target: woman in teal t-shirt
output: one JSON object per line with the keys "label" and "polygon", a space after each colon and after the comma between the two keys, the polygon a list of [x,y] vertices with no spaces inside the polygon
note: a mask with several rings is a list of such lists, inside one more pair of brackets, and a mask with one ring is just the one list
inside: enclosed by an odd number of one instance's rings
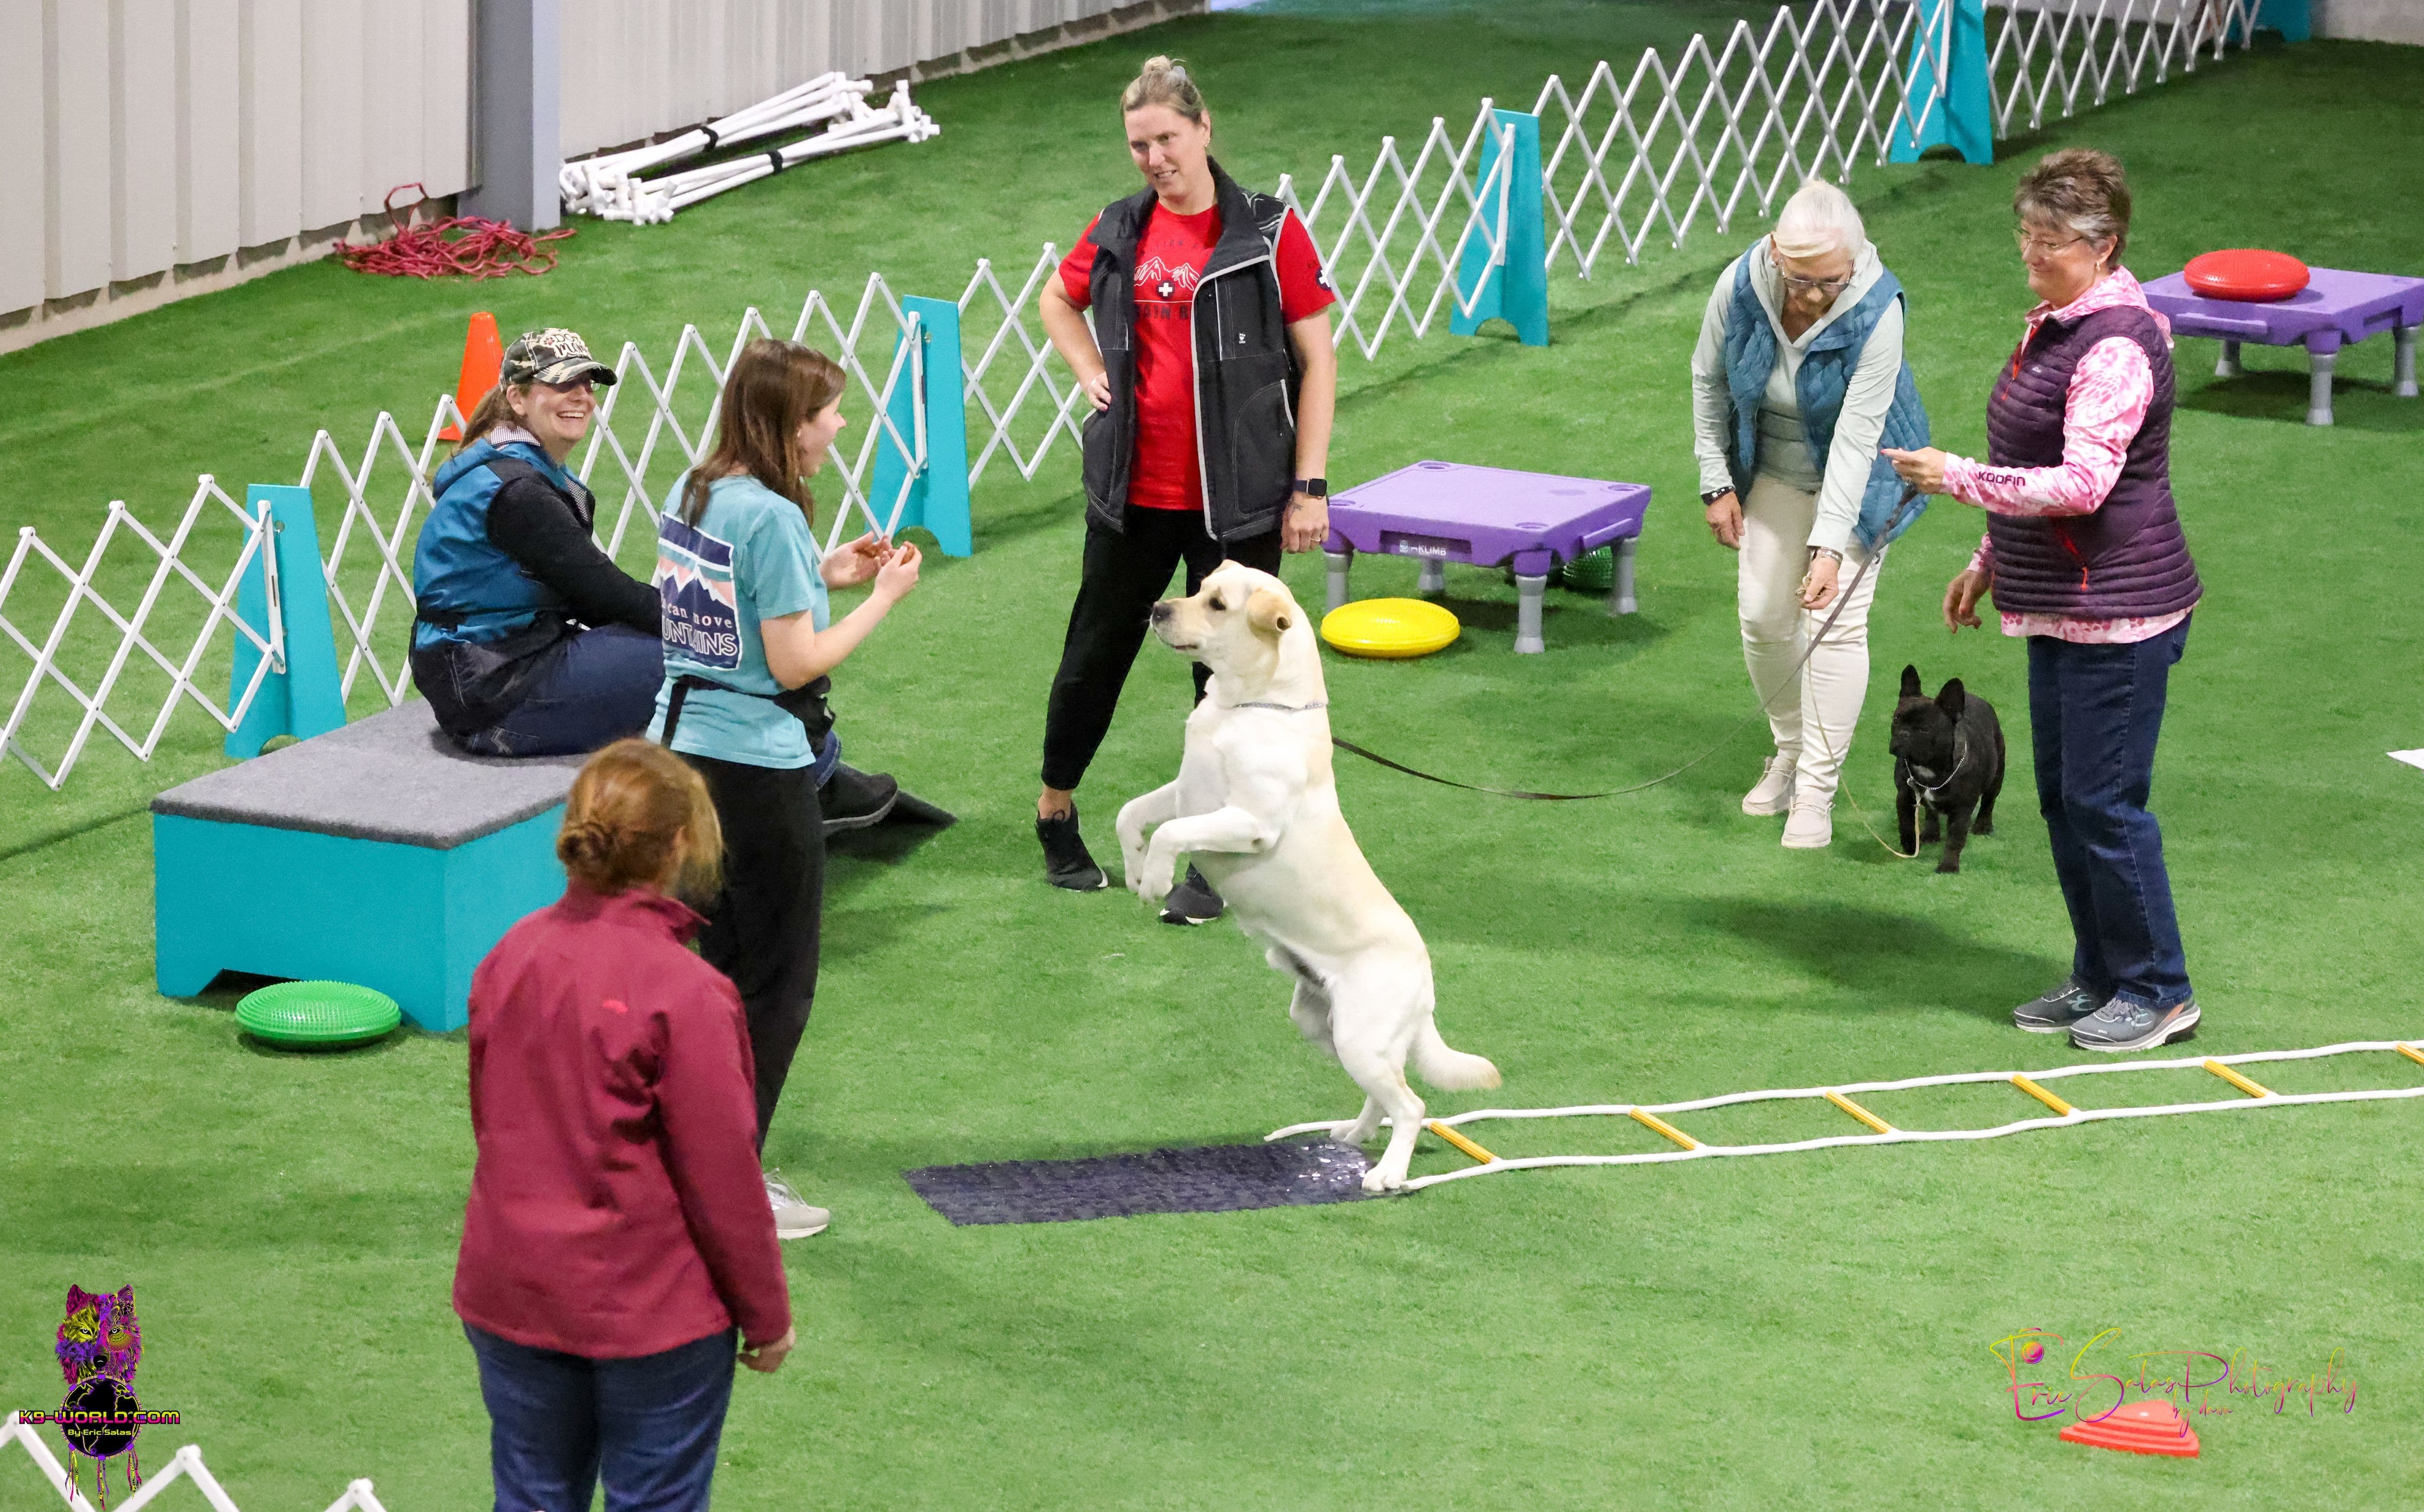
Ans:
{"label": "woman in teal t-shirt", "polygon": [[[725,887],[707,909],[700,953],[735,982],[745,1011],[755,1065],[758,1137],[761,1148],[812,1003],[818,962],[824,852],[819,785],[837,767],[839,746],[824,699],[829,674],[918,581],[919,550],[869,534],[820,560],[805,479],[819,470],[845,421],[838,409],[845,375],[832,359],[797,342],[759,340],[742,350],[724,387],[716,442],[707,457],[677,483],[661,514],[655,579],[662,603],[665,677],[649,734],[689,758],[705,779],[725,833]],[[828,1221],[771,1170],[765,1180],[782,1238],[814,1233]],[[869,599],[832,624],[827,591],[873,580]]]}

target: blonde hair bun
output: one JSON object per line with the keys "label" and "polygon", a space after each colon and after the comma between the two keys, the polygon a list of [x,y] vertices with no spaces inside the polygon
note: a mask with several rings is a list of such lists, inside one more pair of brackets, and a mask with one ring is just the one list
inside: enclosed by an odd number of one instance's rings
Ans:
{"label": "blonde hair bun", "polygon": [[1196,124],[1204,124],[1207,109],[1203,93],[1181,60],[1159,54],[1146,60],[1138,76],[1122,91],[1121,106],[1124,113],[1156,105],[1166,106]]}

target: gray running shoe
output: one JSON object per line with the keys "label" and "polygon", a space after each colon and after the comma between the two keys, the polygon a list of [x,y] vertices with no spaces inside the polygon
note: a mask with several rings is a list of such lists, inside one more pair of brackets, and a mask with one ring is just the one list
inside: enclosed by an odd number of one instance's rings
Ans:
{"label": "gray running shoe", "polygon": [[2014,1026],[2029,1032],[2047,1033],[2066,1032],[2081,1021],[2096,1011],[2099,1005],[2095,996],[2071,978],[2060,986],[2016,1009],[2013,1014]]}
{"label": "gray running shoe", "polygon": [[2199,1010],[2193,998],[2162,1010],[2113,1000],[2072,1027],[2070,1040],[2075,1048],[2110,1053],[2124,1053],[2158,1047],[2192,1033],[2200,1017]]}
{"label": "gray running shoe", "polygon": [[828,1210],[805,1202],[776,1170],[764,1172],[764,1186],[774,1218],[778,1239],[805,1238],[821,1232],[828,1226],[831,1215]]}
{"label": "gray running shoe", "polygon": [[1160,917],[1163,922],[1177,925],[1198,925],[1217,920],[1224,913],[1225,903],[1191,863],[1183,879],[1166,897]]}

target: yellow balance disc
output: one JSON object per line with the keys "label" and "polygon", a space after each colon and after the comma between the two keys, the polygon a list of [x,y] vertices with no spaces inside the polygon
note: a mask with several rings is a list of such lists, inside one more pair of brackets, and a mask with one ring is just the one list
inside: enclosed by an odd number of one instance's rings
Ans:
{"label": "yellow balance disc", "polygon": [[1355,656],[1383,659],[1407,659],[1431,654],[1456,642],[1461,630],[1456,615],[1438,604],[1411,598],[1373,598],[1350,602],[1327,613],[1320,626],[1321,637],[1335,649]]}

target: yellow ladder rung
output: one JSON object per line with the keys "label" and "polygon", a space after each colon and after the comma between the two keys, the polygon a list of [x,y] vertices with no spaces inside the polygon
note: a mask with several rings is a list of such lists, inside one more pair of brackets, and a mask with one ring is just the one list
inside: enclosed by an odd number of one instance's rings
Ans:
{"label": "yellow ladder rung", "polygon": [[1631,1117],[1688,1151],[1698,1148],[1698,1142],[1657,1117],[1640,1108],[1636,1107],[1631,1110]]}
{"label": "yellow ladder rung", "polygon": [[2424,1053],[2421,1053],[2412,1044],[2402,1042],[2396,1045],[2398,1053],[2420,1064],[2424,1064]]}
{"label": "yellow ladder rung", "polygon": [[1892,1127],[1865,1108],[1832,1090],[1824,1093],[1826,1099],[1881,1135],[1896,1132]]}
{"label": "yellow ladder rung", "polygon": [[1480,1164],[1494,1163],[1498,1157],[1449,1125],[1440,1121],[1430,1121],[1427,1126],[1428,1130],[1458,1150]]}
{"label": "yellow ladder rung", "polygon": [[2253,1097],[2263,1098],[2272,1096],[2272,1092],[2216,1059],[2209,1058],[2202,1063],[2205,1069]]}
{"label": "yellow ladder rung", "polygon": [[2015,1074],[2011,1078],[2013,1085],[2041,1102],[2059,1116],[2067,1117],[2075,1110],[2071,1106],[2024,1074]]}

